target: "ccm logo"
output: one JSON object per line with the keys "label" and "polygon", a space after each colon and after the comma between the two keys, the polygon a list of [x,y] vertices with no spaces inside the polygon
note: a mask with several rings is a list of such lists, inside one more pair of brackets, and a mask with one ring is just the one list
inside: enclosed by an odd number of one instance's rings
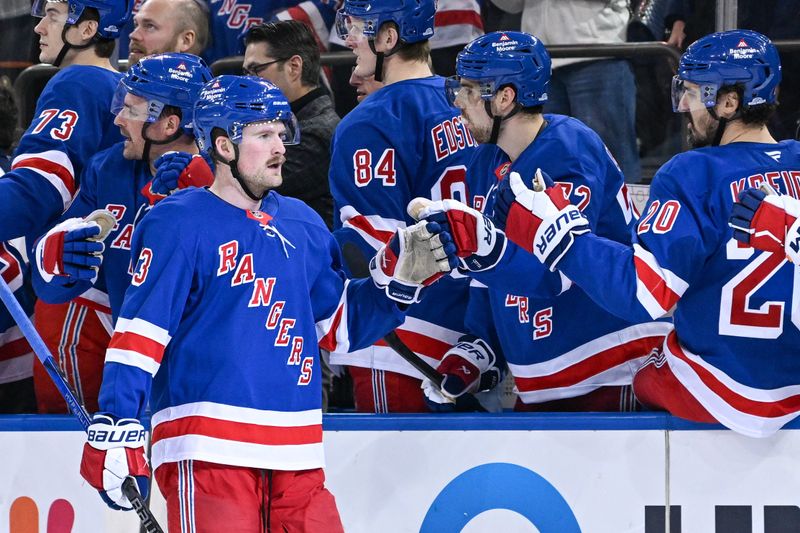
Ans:
{"label": "ccm logo", "polygon": [[583,217],[582,213],[577,209],[572,209],[562,214],[551,224],[546,228],[539,241],[536,245],[539,252],[543,254],[547,247],[562,229],[562,226],[567,225]]}

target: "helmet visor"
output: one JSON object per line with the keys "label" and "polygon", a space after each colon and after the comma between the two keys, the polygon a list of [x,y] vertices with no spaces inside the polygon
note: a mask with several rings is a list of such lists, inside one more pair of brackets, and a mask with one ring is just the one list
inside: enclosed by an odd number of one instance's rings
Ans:
{"label": "helmet visor", "polygon": [[70,10],[69,5],[66,0],[35,0],[31,9],[31,15],[38,18],[47,18],[54,23],[66,23],[75,24],[81,13],[73,14],[72,18],[69,15]]}
{"label": "helmet visor", "polygon": [[370,17],[354,17],[347,14],[341,9],[336,16],[336,29],[338,37],[344,41],[359,42],[366,38],[374,38],[377,30],[378,20],[378,16]]}
{"label": "helmet visor", "polygon": [[673,111],[677,113],[685,113],[714,106],[716,102],[717,88],[714,84],[699,84],[674,76],[672,80],[672,85],[671,94]]}
{"label": "helmet visor", "polygon": [[[295,145],[299,143],[300,139],[300,129],[295,117],[292,113],[289,117],[281,117],[271,120],[252,122],[244,125],[237,123],[233,124],[229,133],[230,139],[235,143],[240,144],[244,136],[255,135],[276,135],[284,145]],[[258,126],[270,126],[265,128]]]}
{"label": "helmet visor", "polygon": [[123,119],[135,121],[152,123],[158,120],[165,106],[163,102],[138,96],[131,92],[122,80],[118,85],[112,100],[111,109],[112,114]]}
{"label": "helmet visor", "polygon": [[479,83],[465,80],[458,76],[452,76],[445,79],[445,90],[447,99],[451,106],[458,107],[458,102],[465,104],[474,104],[480,99],[490,100],[495,94],[495,85],[494,81],[488,81]]}

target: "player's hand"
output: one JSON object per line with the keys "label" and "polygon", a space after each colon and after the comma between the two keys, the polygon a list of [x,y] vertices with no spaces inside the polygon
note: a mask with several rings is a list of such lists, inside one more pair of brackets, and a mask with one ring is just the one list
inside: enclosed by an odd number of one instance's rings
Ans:
{"label": "player's hand", "polygon": [[432,201],[424,198],[415,198],[408,205],[409,215],[418,220],[425,220],[429,231],[437,236],[444,250],[450,252],[449,258],[452,268],[459,267],[474,272],[487,270],[495,266],[501,258],[506,246],[506,237],[502,231],[498,230],[488,217],[460,202],[453,200]]}
{"label": "player's hand", "polygon": [[209,162],[201,155],[182,152],[168,152],[155,161],[156,173],[152,181],[145,185],[141,191],[152,206],[176,190],[192,187],[202,187],[212,185],[214,178],[213,171]]}
{"label": "player's hand", "polygon": [[110,508],[118,510],[129,510],[133,508],[122,492],[122,485],[127,477],[133,477],[137,484],[142,498],[146,499],[148,493],[150,470],[145,454],[145,430],[137,419],[116,419],[110,415],[96,414],[87,432],[87,441],[84,446],[80,469],[81,476],[94,488],[98,490],[101,497]]}
{"label": "player's hand", "polygon": [[47,232],[38,242],[35,247],[35,265],[44,281],[49,283],[56,276],[63,277],[69,283],[81,280],[92,280],[96,277],[102,262],[104,229],[98,221],[78,218],[71,218],[60,223]]}
{"label": "player's hand", "polygon": [[427,230],[423,221],[407,228],[398,229],[392,239],[377,252],[370,262],[369,268],[371,276],[376,285],[384,290],[389,298],[401,304],[419,303],[424,289],[451,270],[446,255],[438,241],[432,239],[433,235]]}
{"label": "player's hand", "polygon": [[508,178],[502,180],[498,186],[493,218],[498,227],[502,228],[509,239],[519,246],[532,253],[553,272],[559,261],[574,243],[574,237],[590,231],[588,221],[577,207],[569,203],[560,187],[545,187],[545,175],[537,169],[533,183],[533,190],[526,186],[517,172],[511,172]]}
{"label": "player's hand", "polygon": [[473,335],[464,335],[459,340],[444,356],[437,367],[437,371],[444,376],[440,388],[427,379],[423,380],[422,387],[426,402],[433,412],[456,410],[458,401],[467,393],[481,392],[491,390],[502,380],[502,373],[497,364],[497,359],[491,347],[483,340]]}
{"label": "player's hand", "polygon": [[734,238],[757,249],[777,253],[785,253],[791,261],[797,264],[800,259],[800,201],[785,195],[780,195],[768,185],[762,185],[761,189],[750,188],[740,192],[737,202],[733,205],[728,225],[733,229]]}

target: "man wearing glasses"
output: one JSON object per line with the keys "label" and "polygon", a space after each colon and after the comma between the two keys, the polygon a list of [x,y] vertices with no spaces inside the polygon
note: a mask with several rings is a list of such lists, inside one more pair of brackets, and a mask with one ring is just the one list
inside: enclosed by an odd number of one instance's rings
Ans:
{"label": "man wearing glasses", "polygon": [[340,120],[325,89],[319,86],[320,66],[320,57],[318,45],[310,29],[301,22],[291,20],[257,25],[250,29],[245,38],[245,49],[244,71],[246,75],[257,76],[276,84],[286,96],[299,123],[302,134],[299,144],[287,147],[284,169],[285,181],[276,191],[280,194],[302,200],[318,213],[330,228],[332,224],[333,204],[328,182],[328,169],[330,165],[330,145],[334,130]]}

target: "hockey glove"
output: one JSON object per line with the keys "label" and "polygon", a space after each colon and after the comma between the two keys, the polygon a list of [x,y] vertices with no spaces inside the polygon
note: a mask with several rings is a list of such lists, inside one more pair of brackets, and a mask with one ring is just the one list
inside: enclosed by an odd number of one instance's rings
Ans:
{"label": "hockey glove", "polygon": [[459,340],[443,357],[436,370],[444,376],[440,387],[436,387],[430,380],[425,379],[421,385],[429,408],[435,412],[448,411],[450,407],[455,408],[457,400],[466,393],[482,392],[493,389],[502,379],[502,373],[497,364],[497,359],[493,351],[485,341],[473,335],[464,335]]}
{"label": "hockey glove", "polygon": [[155,161],[156,174],[152,181],[144,186],[141,192],[152,205],[163,199],[176,190],[191,187],[202,187],[212,185],[214,177],[210,162],[200,155],[181,152],[168,152]]}
{"label": "hockey glove", "polygon": [[498,230],[488,217],[460,202],[448,199],[434,202],[424,198],[415,198],[408,205],[409,215],[416,219],[428,221],[428,230],[437,236],[444,250],[450,252],[449,258],[452,268],[458,267],[475,272],[487,270],[495,266],[502,256],[506,246],[506,237],[503,232]]}
{"label": "hockey glove", "polygon": [[108,415],[94,414],[93,421],[87,431],[87,442],[84,446],[80,470],[81,475],[91,486],[99,491],[101,497],[110,508],[117,510],[132,510],[130,502],[122,492],[122,485],[127,477],[133,477],[137,483],[142,498],[146,499],[148,492],[150,471],[145,454],[146,433],[144,427],[136,419],[116,419]]}
{"label": "hockey glove", "polygon": [[797,264],[800,259],[800,201],[785,195],[780,195],[769,186],[762,185],[760,189],[747,189],[739,193],[738,200],[733,206],[728,224],[733,230],[734,238],[757,249],[777,253],[785,253],[790,260]]}
{"label": "hockey glove", "polygon": [[389,298],[401,304],[410,304],[420,302],[424,289],[450,270],[446,255],[438,243],[432,240],[432,234],[426,230],[425,223],[418,223],[407,228],[398,229],[392,239],[380,249],[372,259],[369,266],[370,274],[375,284],[384,291]]}
{"label": "hockey glove", "polygon": [[498,186],[493,218],[498,227],[502,228],[511,241],[533,254],[552,271],[556,268],[559,261],[573,244],[575,236],[590,232],[589,223],[578,208],[569,203],[565,197],[562,188],[553,186],[545,189],[545,178],[541,171],[537,169],[534,179],[534,190],[529,189],[523,182],[519,174],[513,171],[507,179],[502,180]]}
{"label": "hockey glove", "polygon": [[105,210],[97,210],[84,219],[76,218],[67,219],[54,227],[38,241],[35,247],[35,265],[45,282],[51,282],[55,276],[65,277],[68,284],[80,280],[94,280],[101,264],[104,247],[102,241],[117,222],[111,213]]}

